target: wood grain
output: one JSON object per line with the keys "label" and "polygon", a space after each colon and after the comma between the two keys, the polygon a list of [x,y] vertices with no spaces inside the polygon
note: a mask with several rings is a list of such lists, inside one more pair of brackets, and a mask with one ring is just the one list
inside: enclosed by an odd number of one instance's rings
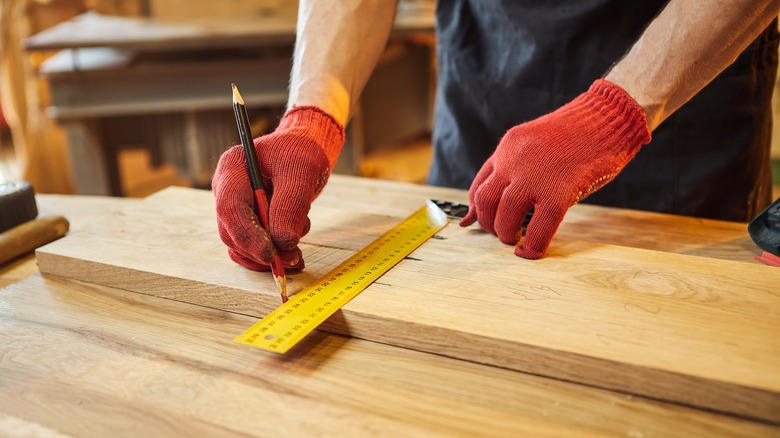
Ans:
{"label": "wood grain", "polygon": [[[46,194],[40,194],[35,195],[40,216],[64,216],[70,224],[70,232],[77,231],[88,227],[89,223],[121,208],[129,206],[138,201],[138,199],[111,197],[89,196],[81,196]],[[0,266],[0,287],[6,286],[38,271],[33,252],[28,255]]]}
{"label": "wood grain", "polygon": [[[780,428],[736,418],[425,353],[318,332],[304,341],[300,349],[285,357],[248,348],[230,341],[231,335],[254,322],[250,317],[74,281],[33,275],[0,292],[0,436],[372,436],[681,436],[779,436]],[[29,435],[20,435],[22,425]]]}
{"label": "wood grain", "polygon": [[[452,224],[354,299],[324,325],[323,329],[356,337],[636,394],[780,423],[780,295],[774,285],[780,283],[780,271],[763,265],[616,245],[620,236],[613,231],[611,244],[568,239],[565,233],[554,240],[548,257],[537,261],[519,259],[493,236],[473,228],[464,229]],[[231,262],[217,236],[213,202],[210,192],[170,188],[37,252],[40,272],[68,277],[215,308],[261,317],[279,304],[270,274],[249,271]],[[380,185],[356,178],[335,178],[312,209],[313,229],[302,245],[308,269],[290,276],[290,294],[302,289],[418,207],[427,196],[456,200],[465,192],[389,183]],[[681,242],[663,238],[662,229],[655,232],[667,251],[694,252],[734,241],[718,222],[705,233],[707,222],[677,217],[675,230],[696,229],[701,232]],[[580,214],[579,206],[572,210],[572,221],[590,222],[594,228],[609,226],[614,211],[602,208],[606,225],[601,225],[595,206]],[[632,223],[648,228],[654,215],[636,213]],[[629,239],[629,243],[640,247],[646,240]]]}
{"label": "wood grain", "polygon": [[[570,209],[556,234],[558,238],[624,246],[754,263],[753,256],[761,252],[747,235],[747,224],[715,220],[579,204]],[[407,184],[371,179],[358,179],[334,175],[329,182],[325,193],[317,201],[317,205],[398,217],[403,215],[402,211],[412,211],[426,199],[432,197],[468,204],[467,191],[421,185]]]}

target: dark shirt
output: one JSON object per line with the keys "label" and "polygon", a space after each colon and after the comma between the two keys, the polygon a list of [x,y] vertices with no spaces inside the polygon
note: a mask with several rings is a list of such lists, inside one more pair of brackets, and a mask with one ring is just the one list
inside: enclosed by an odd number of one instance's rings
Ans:
{"label": "dark shirt", "polygon": [[[593,81],[603,76],[628,50],[665,4],[667,0],[647,0],[640,2],[607,0],[527,1],[440,0],[437,5],[438,77],[433,139],[434,158],[429,175],[429,184],[466,188],[509,128],[557,109],[587,89]],[[583,201],[605,205],[747,222],[771,201],[771,171],[769,161],[771,133],[771,99],[777,69],[778,41],[777,22],[773,22],[725,71],[653,132],[653,139],[613,182]]]}

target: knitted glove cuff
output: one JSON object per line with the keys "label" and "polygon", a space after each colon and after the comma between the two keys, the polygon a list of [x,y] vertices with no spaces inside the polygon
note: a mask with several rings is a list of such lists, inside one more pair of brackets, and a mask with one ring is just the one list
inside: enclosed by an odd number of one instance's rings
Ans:
{"label": "knitted glove cuff", "polygon": [[316,106],[298,106],[294,105],[286,113],[280,121],[277,131],[292,131],[311,140],[321,146],[328,160],[330,168],[332,169],[342,149],[345,139],[345,129],[333,116]]}
{"label": "knitted glove cuff", "polygon": [[651,134],[648,124],[646,115],[642,107],[621,87],[603,79],[598,79],[591,86],[588,91],[581,96],[582,102],[597,110],[609,120],[625,135],[624,139],[627,144],[645,145],[651,141]]}

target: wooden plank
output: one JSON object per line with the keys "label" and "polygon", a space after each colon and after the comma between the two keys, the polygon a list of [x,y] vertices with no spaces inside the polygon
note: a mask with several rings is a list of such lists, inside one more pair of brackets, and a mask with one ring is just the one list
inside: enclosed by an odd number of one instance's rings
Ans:
{"label": "wooden plank", "polygon": [[225,56],[216,61],[211,58],[197,59],[197,55],[192,55],[194,59],[169,61],[157,59],[145,59],[139,55],[130,63],[118,63],[114,65],[81,65],[80,58],[100,57],[107,50],[97,49],[63,50],[43,64],[44,72],[52,87],[52,105],[47,109],[48,115],[61,121],[90,117],[101,117],[160,113],[223,108],[228,114],[230,109],[230,93],[226,98],[224,88],[232,82],[244,84],[247,104],[255,106],[284,104],[291,63],[290,57],[293,50],[289,48],[290,56],[286,56],[287,49],[276,56],[263,56],[259,54],[249,59]]}
{"label": "wooden plank", "polygon": [[[141,201],[137,199],[96,196],[80,196],[76,197],[68,195],[44,194],[39,193],[35,195],[39,216],[61,215],[67,218],[70,223],[70,233],[85,229],[91,221],[98,219],[106,214],[134,204]],[[27,256],[0,266],[0,287],[6,286],[39,271],[32,252]]]}
{"label": "wooden plank", "polygon": [[281,20],[274,18],[257,18],[249,20],[235,20],[228,26],[224,20],[205,19],[176,22],[133,17],[124,17],[103,15],[92,12],[87,12],[36,34],[24,40],[23,45],[26,50],[56,50],[73,48],[110,47],[126,49],[152,51],[180,50],[240,46],[254,46],[262,44],[287,44],[294,42],[295,28],[295,19]]}
{"label": "wooden plank", "polygon": [[[536,261],[521,260],[486,232],[450,225],[347,305],[322,328],[332,332],[637,394],[780,423],[780,295],[774,286],[780,282],[780,271],[767,266],[557,237],[547,258]],[[271,275],[249,271],[231,262],[217,236],[212,194],[191,189],[171,188],[152,196],[134,206],[37,251],[40,271],[259,317],[279,305]],[[357,178],[335,178],[312,209],[312,231],[302,244],[308,269],[290,276],[290,293],[299,291],[422,204],[426,196],[450,198],[466,196],[462,191],[389,183],[377,184]],[[698,220],[677,218],[678,229],[702,227]],[[594,209],[583,220],[598,226]],[[717,244],[720,231],[716,226],[710,237]],[[606,218],[613,210],[601,209]],[[689,242],[679,248],[691,251]]]}
{"label": "wooden plank", "polygon": [[425,353],[318,332],[304,341],[297,353],[284,357],[234,344],[227,335],[244,329],[254,318],[89,284],[35,275],[0,291],[0,436],[18,436],[22,427],[32,436],[374,436],[680,436],[778,436],[780,428],[736,418]]}
{"label": "wooden plank", "polygon": [[203,0],[149,0],[150,15],[158,19],[175,20],[179,21],[203,18],[218,18],[227,20],[244,19],[251,17],[281,17],[294,20],[297,15],[298,3],[284,0],[255,0],[251,1],[239,0],[225,0],[218,2]]}
{"label": "wooden plank", "polygon": [[[262,45],[292,44],[295,38],[296,15],[259,16],[231,19],[216,17],[204,17],[200,19],[176,20],[161,20],[144,18],[111,16],[88,12],[35,34],[23,41],[23,48],[28,51],[80,48],[108,47],[155,52],[176,50],[217,49],[228,47],[257,47]],[[392,34],[398,36],[419,32],[432,32],[435,25],[435,18],[432,10],[408,8],[399,8]]]}
{"label": "wooden plank", "polygon": [[[609,244],[684,254],[755,263],[753,256],[761,253],[746,232],[747,224],[666,214],[653,213],[580,204],[570,209],[556,234],[559,238]],[[336,176],[329,181],[327,191],[317,200],[317,205],[355,210],[396,217],[401,217],[400,210],[409,211],[416,209],[424,199],[431,197],[462,203],[468,203],[467,191],[413,184],[405,184],[374,179],[362,179],[357,182],[353,179]]]}

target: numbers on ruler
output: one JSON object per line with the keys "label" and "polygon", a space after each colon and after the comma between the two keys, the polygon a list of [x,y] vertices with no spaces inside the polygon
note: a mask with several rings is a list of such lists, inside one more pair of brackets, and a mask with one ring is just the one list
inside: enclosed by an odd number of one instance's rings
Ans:
{"label": "numbers on ruler", "polygon": [[[433,229],[427,222],[425,215],[410,218],[403,222],[395,229],[369,247],[365,248],[342,265],[341,269],[308,290],[279,314],[270,319],[247,338],[247,342],[251,343],[261,336],[267,341],[272,341],[268,348],[277,349],[293,336],[303,330],[308,333],[310,324],[316,326],[331,314],[334,308],[339,308],[340,301],[354,296],[355,290],[360,291],[362,283],[370,283],[373,277],[386,271],[386,265],[392,266],[398,258],[410,252],[409,247],[416,248],[418,241],[427,238]],[[285,327],[283,320],[288,316],[293,317],[297,309],[311,312],[291,327]],[[338,291],[329,296],[320,297],[318,293],[340,284]],[[283,334],[273,334],[271,329],[286,330]],[[308,308],[304,306],[310,300],[316,300],[308,304]]]}

